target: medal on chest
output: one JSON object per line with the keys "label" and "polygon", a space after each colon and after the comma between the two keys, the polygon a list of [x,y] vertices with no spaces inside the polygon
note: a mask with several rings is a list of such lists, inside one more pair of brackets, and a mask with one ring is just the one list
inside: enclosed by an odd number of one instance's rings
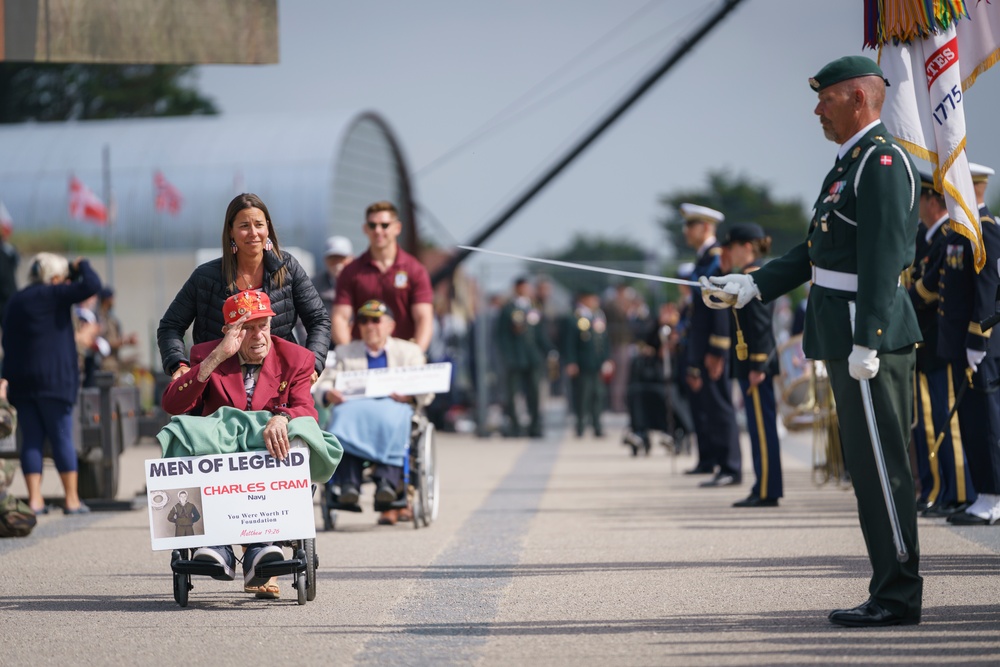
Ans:
{"label": "medal on chest", "polygon": [[846,185],[846,181],[844,180],[834,182],[829,188],[827,196],[821,201],[824,203],[834,203],[838,202]]}
{"label": "medal on chest", "polygon": [[960,271],[964,269],[964,245],[954,245],[950,244],[947,246],[946,257],[946,263],[950,268]]}
{"label": "medal on chest", "polygon": [[526,319],[528,325],[533,326],[537,325],[540,321],[541,317],[539,311],[533,309],[527,312]]}

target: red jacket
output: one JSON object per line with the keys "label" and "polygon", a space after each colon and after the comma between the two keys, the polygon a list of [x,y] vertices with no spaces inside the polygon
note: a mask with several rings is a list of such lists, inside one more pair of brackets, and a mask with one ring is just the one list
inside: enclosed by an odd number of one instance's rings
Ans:
{"label": "red jacket", "polygon": [[[307,349],[272,335],[272,347],[262,363],[253,396],[251,410],[264,410],[294,418],[308,416],[318,420],[318,416],[310,390],[315,361],[315,355]],[[200,364],[220,342],[210,341],[192,346],[190,358],[192,363],[191,370],[172,381],[165,390],[161,403],[164,410],[171,415],[185,414],[210,415],[221,407],[246,408],[246,394],[238,355],[234,355],[218,366],[204,384],[197,381]]]}

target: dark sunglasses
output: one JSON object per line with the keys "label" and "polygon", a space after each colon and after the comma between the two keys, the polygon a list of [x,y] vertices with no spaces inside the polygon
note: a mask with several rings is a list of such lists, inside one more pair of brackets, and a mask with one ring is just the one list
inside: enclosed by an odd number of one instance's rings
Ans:
{"label": "dark sunglasses", "polygon": [[380,226],[384,231],[388,229],[392,223],[383,223],[367,222],[366,224],[369,230],[374,230]]}
{"label": "dark sunglasses", "polygon": [[381,320],[381,317],[377,317],[359,316],[357,319],[358,324],[361,325],[367,324],[369,323],[380,324]]}

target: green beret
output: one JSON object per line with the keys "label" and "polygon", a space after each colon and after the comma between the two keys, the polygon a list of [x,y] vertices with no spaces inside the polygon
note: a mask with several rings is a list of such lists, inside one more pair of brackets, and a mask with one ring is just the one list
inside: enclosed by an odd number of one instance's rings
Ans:
{"label": "green beret", "polygon": [[826,65],[813,77],[809,79],[809,85],[814,91],[819,92],[828,87],[842,81],[864,76],[877,76],[883,79],[888,87],[889,83],[885,79],[882,71],[874,61],[864,56],[846,56],[833,61]]}

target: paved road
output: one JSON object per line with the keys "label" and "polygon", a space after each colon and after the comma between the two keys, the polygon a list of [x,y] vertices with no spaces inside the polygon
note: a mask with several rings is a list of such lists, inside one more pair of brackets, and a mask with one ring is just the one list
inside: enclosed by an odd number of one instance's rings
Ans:
{"label": "paved road", "polygon": [[[926,579],[923,625],[863,631],[838,628],[825,621],[829,609],[863,602],[869,570],[850,491],[811,482],[810,438],[797,434],[785,438],[786,497],[777,509],[741,510],[729,507],[750,488],[696,489],[698,479],[680,474],[694,463],[690,456],[630,457],[614,436],[601,440],[566,437],[555,412],[546,441],[484,439],[452,434],[439,435],[443,488],[440,520],[427,530],[376,526],[374,514],[341,515],[337,532],[318,534],[318,599],[301,608],[295,604],[288,577],[282,580],[282,601],[251,600],[237,583],[197,578],[188,609],[173,603],[167,552],[151,552],[146,511],[98,513],[85,517],[44,516],[30,538],[0,541],[0,665],[215,665],[274,664],[383,665],[791,665],[810,664],[998,665],[1000,656],[1000,528],[953,528],[940,521],[921,520],[922,571]],[[157,455],[154,447],[140,446],[125,454],[122,494],[141,489],[142,459]]]}

